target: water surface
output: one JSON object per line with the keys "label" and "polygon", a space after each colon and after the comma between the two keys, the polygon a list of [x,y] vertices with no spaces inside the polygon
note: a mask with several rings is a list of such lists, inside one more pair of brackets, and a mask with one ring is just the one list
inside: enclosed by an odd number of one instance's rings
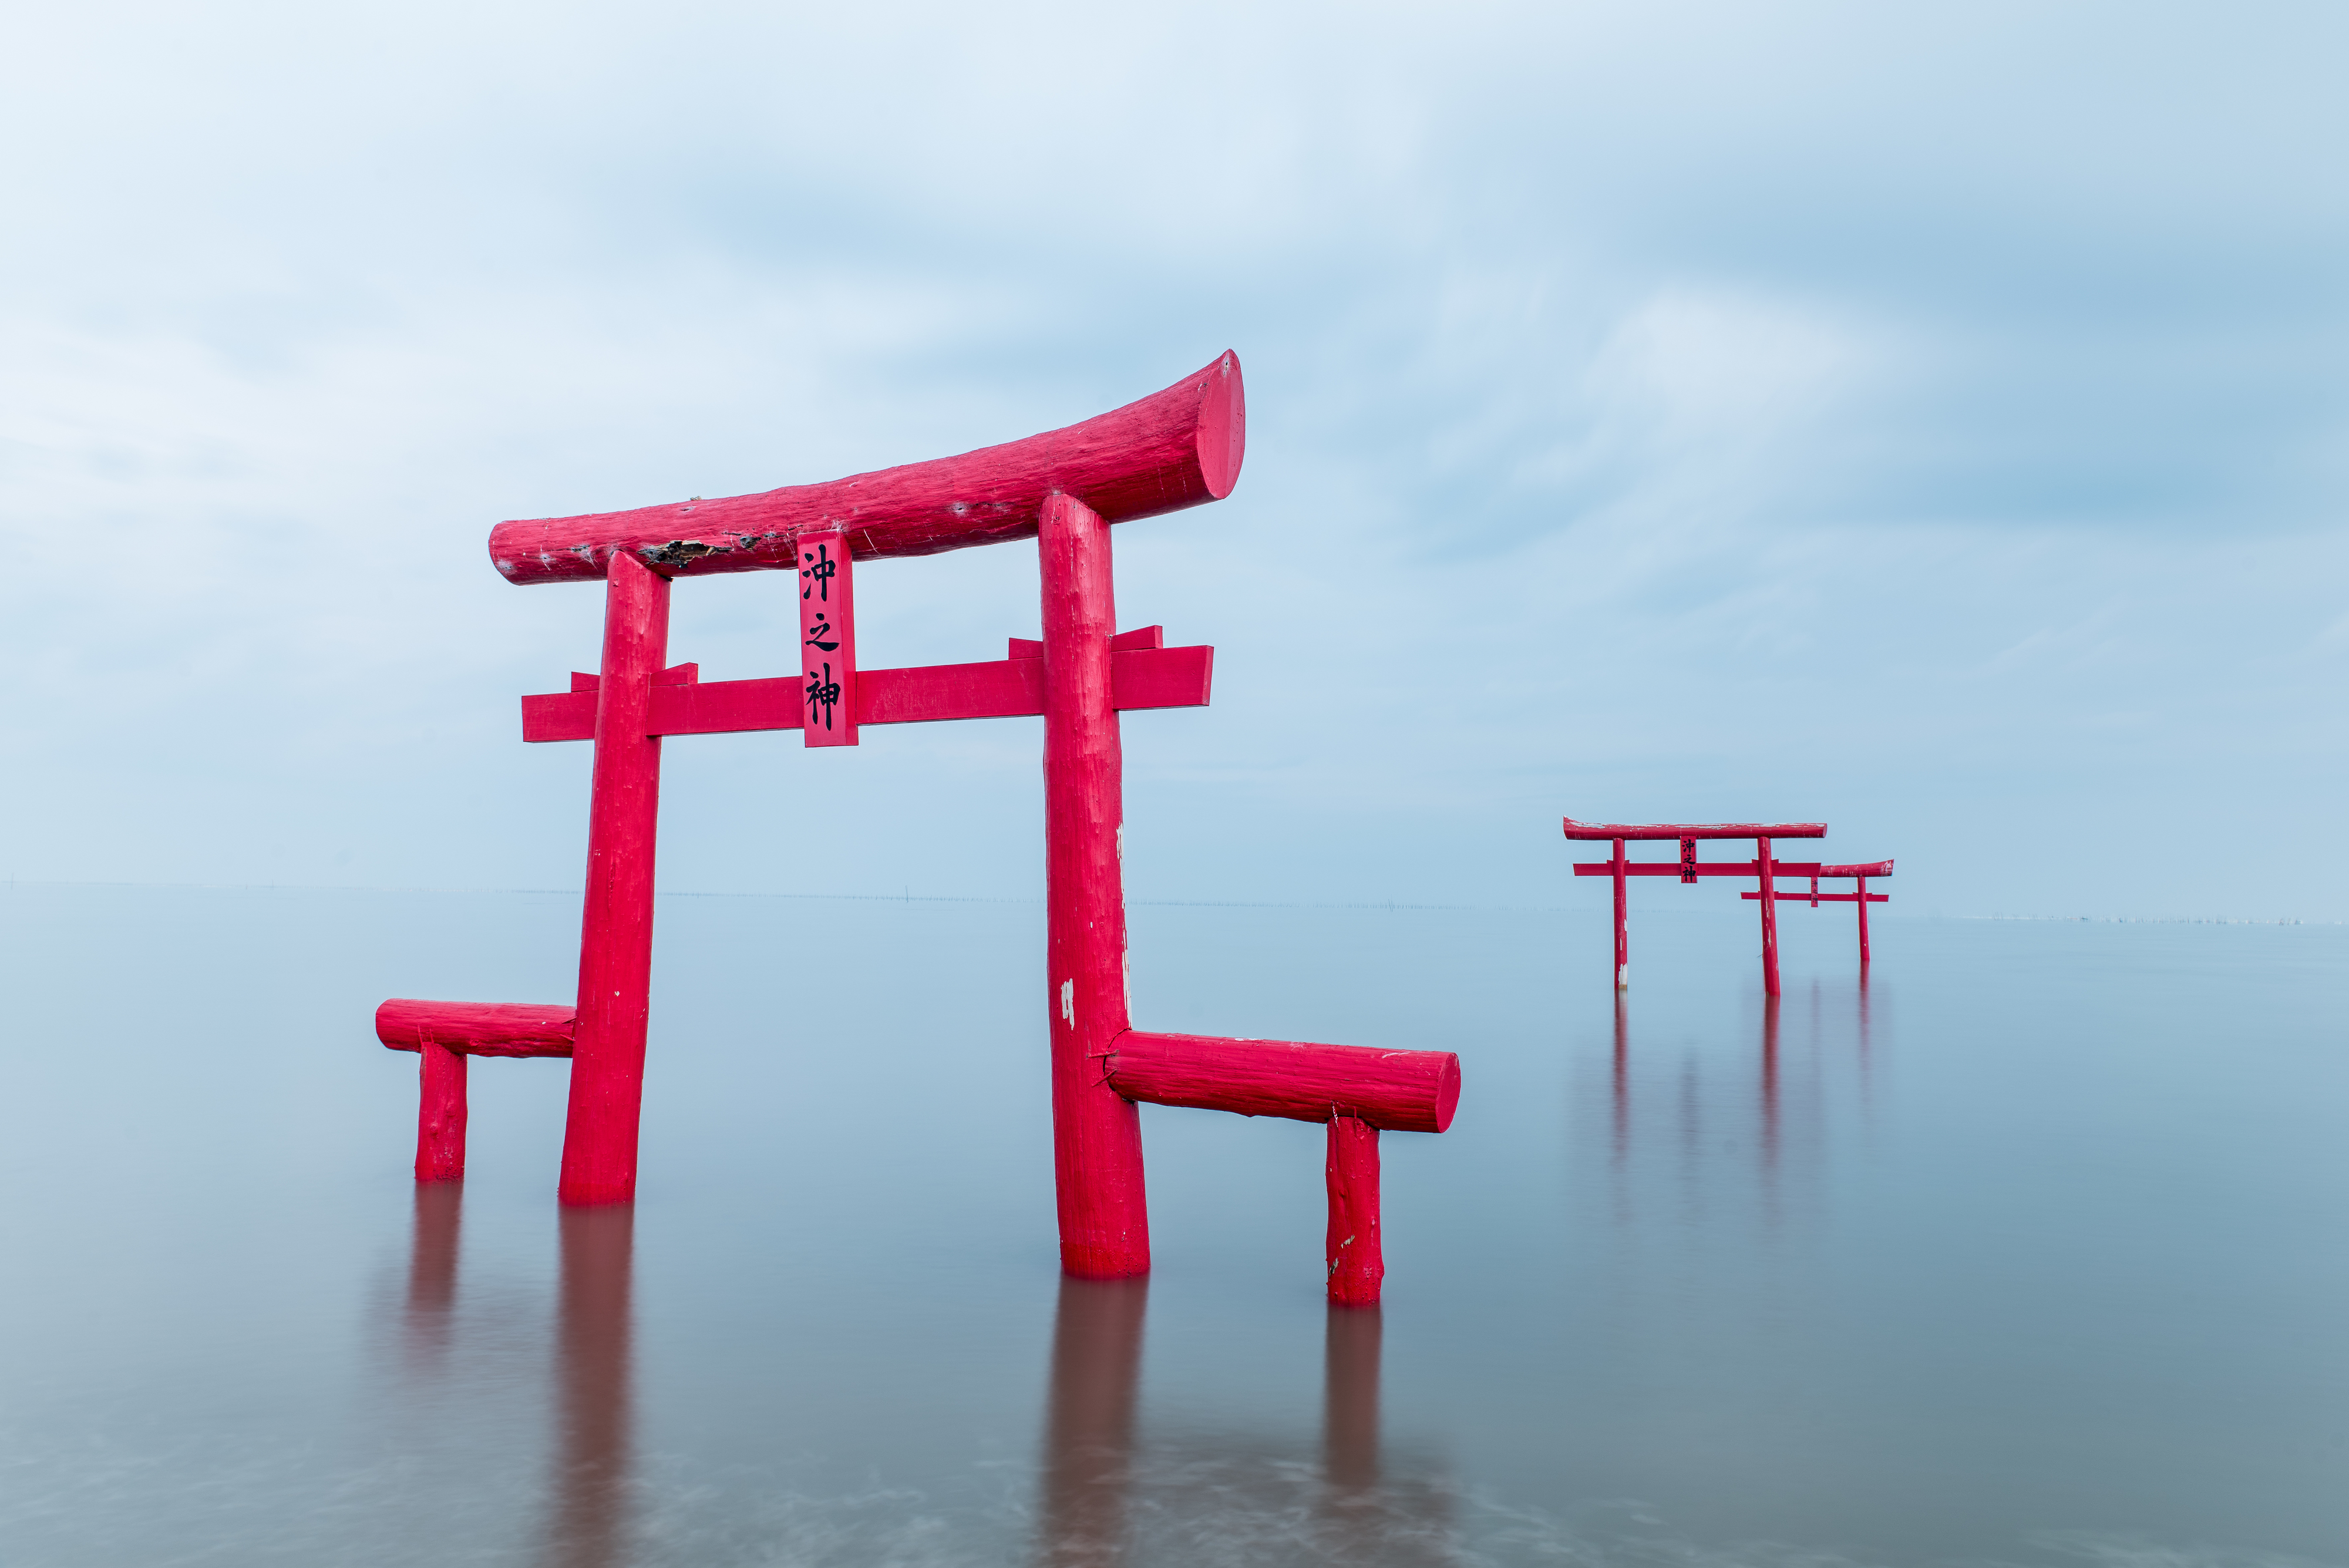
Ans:
{"label": "water surface", "polygon": [[1764,1005],[1749,907],[1660,897],[1635,909],[1632,992],[1616,1000],[1601,898],[1587,913],[1148,908],[1133,911],[1135,1015],[1149,1027],[1459,1051],[1467,1082],[1451,1133],[1384,1138],[1389,1280],[1381,1312],[1330,1314],[1320,1300],[1320,1133],[1309,1126],[1144,1107],[1156,1270],[1146,1285],[1071,1285],[1054,1269],[1039,909],[1031,905],[664,898],[639,1203],[565,1215],[552,1202],[567,1067],[557,1062],[476,1062],[469,1180],[419,1192],[411,1182],[415,1060],[372,1043],[371,1007],[390,994],[525,1001],[569,996],[577,901],[564,897],[16,887],[0,896],[9,1009],[0,1111],[0,1562],[13,1564],[1695,1563],[2349,1563],[2349,1075],[2338,1006],[2349,931],[2306,928],[1880,920],[1872,982],[1857,984],[1847,910],[1785,909],[1786,995]]}

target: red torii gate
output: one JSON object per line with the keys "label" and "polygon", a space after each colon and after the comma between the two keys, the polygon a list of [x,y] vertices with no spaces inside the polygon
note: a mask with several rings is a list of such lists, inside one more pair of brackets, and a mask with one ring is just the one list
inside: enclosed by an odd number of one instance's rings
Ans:
{"label": "red torii gate", "polygon": [[[1780,838],[1820,838],[1827,832],[1826,824],[1688,824],[1613,825],[1586,824],[1564,818],[1564,836],[1570,841],[1612,841],[1612,856],[1608,862],[1574,864],[1576,876],[1609,876],[1613,879],[1616,987],[1628,988],[1628,906],[1626,879],[1630,877],[1676,877],[1683,883],[1693,884],[1702,877],[1756,877],[1762,892],[1774,889],[1775,876],[1820,876],[1819,864],[1777,861],[1772,853],[1772,842]],[[1761,900],[1764,981],[1767,995],[1780,995],[1777,953],[1775,898]],[[1699,839],[1754,838],[1757,854],[1753,861],[1700,863],[1695,857]],[[1645,840],[1679,840],[1681,853],[1678,862],[1632,863],[1626,858],[1626,843]]]}
{"label": "red torii gate", "polygon": [[[559,1196],[568,1205],[633,1200],[648,1011],[660,747],[665,735],[799,728],[808,747],[856,745],[862,725],[1041,714],[1047,821],[1048,992],[1059,1222],[1064,1271],[1088,1279],[1143,1275],[1150,1263],[1137,1101],[1326,1123],[1329,1293],[1333,1302],[1370,1305],[1381,1293],[1378,1131],[1445,1129],[1460,1092],[1455,1054],[1145,1033],[1130,1026],[1122,867],[1122,709],[1206,704],[1213,649],[1164,647],[1159,628],[1115,632],[1110,525],[1224,498],[1245,456],[1245,400],[1239,363],[1230,353],[1165,390],[1072,427],[954,457],[759,494],[497,526],[489,537],[492,564],[515,584],[605,580],[607,602],[600,673],[573,675],[570,691],[522,699],[525,741],[595,741],[579,988],[574,1007],[390,1000],[377,1012],[379,1040],[421,1055],[417,1179],[462,1177],[469,1055],[569,1056],[572,1073]],[[854,563],[1037,537],[1042,587],[1042,639],[1012,639],[1005,660],[900,670],[860,670],[855,659]],[[796,571],[802,666],[796,677],[702,682],[697,664],[667,665],[667,600],[674,577],[754,570]]]}
{"label": "red torii gate", "polygon": [[[1811,877],[1811,887],[1807,894],[1797,890],[1775,890],[1775,901],[1806,900],[1814,908],[1824,902],[1854,902],[1857,907],[1857,927],[1859,962],[1863,974],[1872,962],[1867,904],[1889,900],[1888,895],[1868,892],[1867,882],[1871,877],[1887,877],[1893,874],[1894,861],[1889,858],[1876,863],[1844,865],[1822,865]],[[1856,884],[1855,891],[1847,893],[1820,892],[1818,883],[1822,878],[1852,879]],[[1758,900],[1762,895],[1756,890],[1741,893],[1742,899]]]}

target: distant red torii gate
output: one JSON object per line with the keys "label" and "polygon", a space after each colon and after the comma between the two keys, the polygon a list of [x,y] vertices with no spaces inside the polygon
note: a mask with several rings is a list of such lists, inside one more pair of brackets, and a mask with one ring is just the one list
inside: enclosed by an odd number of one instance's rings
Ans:
{"label": "distant red torii gate", "polygon": [[[1822,838],[1828,830],[1824,823],[1740,824],[1588,824],[1564,818],[1564,836],[1570,841],[1611,841],[1613,854],[1608,862],[1573,864],[1575,876],[1609,876],[1613,881],[1616,986],[1628,987],[1628,878],[1631,877],[1672,877],[1692,885],[1702,877],[1748,877],[1757,878],[1758,889],[1744,896],[1760,901],[1764,986],[1767,995],[1780,995],[1775,906],[1783,898],[1804,897],[1817,901],[1852,901],[1852,895],[1817,895],[1815,885],[1820,877],[1890,876],[1890,860],[1866,867],[1826,867],[1816,862],[1787,862],[1774,857],[1771,844],[1780,838]],[[1698,840],[1751,838],[1756,842],[1755,859],[1739,862],[1698,862],[1695,850]],[[1678,841],[1681,853],[1677,862],[1630,862],[1625,855],[1628,841]],[[1761,892],[1774,891],[1775,877],[1811,877],[1814,886],[1812,894],[1779,893],[1775,898],[1762,898]],[[1863,967],[1868,961],[1865,912],[1867,901],[1885,901],[1884,895],[1866,895],[1863,882],[1861,952]]]}
{"label": "distant red torii gate", "polygon": [[[1857,936],[1860,968],[1864,973],[1872,961],[1868,909],[1868,903],[1889,901],[1889,895],[1868,892],[1867,883],[1872,877],[1888,877],[1893,874],[1894,860],[1887,859],[1880,862],[1847,865],[1823,865],[1812,877],[1809,892],[1781,889],[1775,891],[1775,902],[1807,900],[1814,908],[1824,902],[1854,902],[1857,909]],[[1855,880],[1855,891],[1846,893],[1821,892],[1817,885],[1822,878]],[[1741,893],[1743,899],[1759,900],[1759,890]]]}
{"label": "distant red torii gate", "polygon": [[[1127,1015],[1120,710],[1207,703],[1213,649],[1164,647],[1159,628],[1115,632],[1110,525],[1224,498],[1236,483],[1245,451],[1245,399],[1237,358],[1228,353],[1172,388],[1081,424],[997,447],[820,484],[626,512],[499,524],[489,538],[493,565],[515,584],[604,580],[607,599],[600,672],[573,675],[570,691],[523,698],[523,739],[595,742],[579,981],[575,1007],[390,1000],[376,1015],[381,1043],[421,1055],[417,1179],[462,1176],[469,1055],[565,1056],[573,1064],[559,1196],[568,1205],[633,1199],[648,1012],[660,746],[665,735],[800,728],[807,747],[854,746],[862,725],[1040,714],[1043,718],[1048,875],[1048,994],[1058,1204],[1063,1269],[1082,1278],[1139,1276],[1150,1263],[1137,1101],[1326,1123],[1329,1293],[1344,1304],[1375,1303],[1382,1277],[1377,1132],[1444,1130],[1457,1100],[1460,1069],[1453,1054],[1141,1033]],[[1042,586],[1042,639],[1013,639],[1004,660],[899,670],[860,670],[855,658],[854,563],[1036,537]],[[702,682],[697,664],[667,665],[668,600],[674,577],[757,570],[797,572],[802,666],[796,677]]]}

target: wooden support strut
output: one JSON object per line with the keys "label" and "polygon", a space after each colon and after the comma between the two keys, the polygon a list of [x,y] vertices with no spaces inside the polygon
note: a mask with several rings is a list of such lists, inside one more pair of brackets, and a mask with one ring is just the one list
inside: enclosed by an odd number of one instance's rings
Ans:
{"label": "wooden support strut", "polygon": [[1376,1306],[1383,1276],[1378,1137],[1382,1129],[1441,1133],[1450,1126],[1460,1093],[1458,1057],[1452,1053],[1398,1051],[1297,1042],[1231,1039],[1129,1031],[1118,1037],[1107,1063],[1110,1086],[1133,1101],[1325,1123],[1328,1128],[1325,1258],[1328,1297],[1335,1306]]}
{"label": "wooden support strut", "polygon": [[1340,1113],[1329,1117],[1326,1169],[1328,1220],[1325,1242],[1329,1300],[1336,1306],[1377,1307],[1381,1299],[1384,1270],[1381,1228],[1379,1129],[1364,1120]]}
{"label": "wooden support strut", "polygon": [[1457,1106],[1461,1082],[1458,1057],[1450,1052],[1402,1051],[1299,1042],[1221,1038],[1129,1030],[1116,1038],[1106,1059],[1107,1081],[1117,1093],[1134,1101],[1322,1123],[1340,1114],[1387,1130],[1441,1133],[1448,1127]]}
{"label": "wooden support strut", "polygon": [[388,1048],[419,1054],[419,1111],[415,1177],[419,1182],[460,1180],[464,1176],[468,1116],[467,1065],[470,1055],[570,1056],[575,1010],[568,1006],[449,1002],[393,999],[379,1005],[376,1016],[377,1037]]}

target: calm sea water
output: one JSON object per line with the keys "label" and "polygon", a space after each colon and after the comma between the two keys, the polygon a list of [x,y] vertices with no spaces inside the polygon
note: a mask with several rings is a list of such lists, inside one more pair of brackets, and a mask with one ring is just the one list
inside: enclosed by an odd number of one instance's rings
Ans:
{"label": "calm sea water", "polygon": [[1389,1278],[1382,1312],[1331,1314],[1319,1299],[1320,1133],[1311,1127],[1145,1107],[1157,1273],[1145,1286],[1074,1286],[1056,1276],[1042,1033],[1041,909],[1028,905],[665,898],[640,1198],[634,1210],[563,1216],[552,1201],[567,1067],[555,1062],[477,1062],[469,1181],[420,1194],[410,1182],[416,1061],[373,1044],[371,1007],[390,994],[526,1001],[570,995],[576,900],[558,897],[19,888],[0,894],[7,1009],[0,1136],[0,1563],[100,1568],[149,1564],[1745,1563],[2349,1563],[2349,930],[1882,919],[1871,985],[1857,985],[1848,910],[1785,908],[1786,995],[1764,1009],[1749,905],[1653,897],[1635,910],[1632,992],[1617,1006],[1599,888],[1588,913],[1137,908],[1133,921],[1135,1012],[1149,1027],[1457,1050],[1467,1086],[1451,1133],[1385,1138]]}

